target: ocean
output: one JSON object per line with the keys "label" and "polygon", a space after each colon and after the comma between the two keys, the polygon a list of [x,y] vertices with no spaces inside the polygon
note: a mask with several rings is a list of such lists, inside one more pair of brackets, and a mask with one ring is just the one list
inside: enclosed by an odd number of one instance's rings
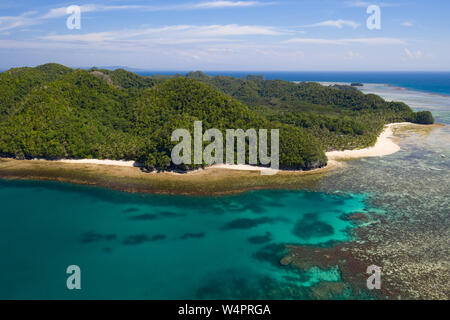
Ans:
{"label": "ocean", "polygon": [[[325,82],[343,82],[350,83],[355,82],[373,84],[385,84],[393,86],[412,89],[418,91],[450,95],[450,72],[351,72],[284,72],[262,71],[206,71],[205,73],[212,76],[221,75],[230,76],[239,78],[248,75],[264,75],[265,79],[270,80],[278,79],[288,81],[302,81]],[[155,74],[162,75],[186,74],[190,71],[141,71],[137,74],[149,76]]]}
{"label": "ocean", "polygon": [[[195,197],[131,194],[100,188],[53,182],[0,180],[0,295],[0,299],[318,299],[324,298],[341,299],[359,298],[336,265],[325,268],[318,265],[302,271],[292,266],[281,265],[280,261],[287,252],[286,245],[323,248],[329,248],[348,243],[361,263],[380,265],[393,286],[415,284],[423,294],[431,281],[421,282],[407,276],[408,272],[448,273],[448,255],[450,156],[450,95],[449,73],[264,73],[267,79],[276,78],[293,81],[364,82],[363,92],[376,93],[390,100],[404,101],[416,110],[423,109],[432,111],[438,121],[448,125],[421,132],[404,131],[398,134],[401,151],[390,156],[349,161],[338,170],[326,174],[315,191],[264,190],[223,197]],[[77,264],[81,269],[81,290],[68,290],[66,286],[66,267]],[[359,226],[347,218],[354,213],[362,213],[370,218],[366,226]],[[334,284],[342,284],[341,291],[328,289]],[[354,231],[358,228],[364,228],[364,238]],[[227,73],[237,77],[241,73]]]}

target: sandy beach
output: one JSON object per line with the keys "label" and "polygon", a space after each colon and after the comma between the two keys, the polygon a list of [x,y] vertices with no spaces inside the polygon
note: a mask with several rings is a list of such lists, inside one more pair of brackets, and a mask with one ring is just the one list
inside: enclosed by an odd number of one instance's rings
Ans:
{"label": "sandy beach", "polygon": [[386,126],[375,145],[367,149],[336,151],[327,153],[329,163],[325,167],[308,171],[298,171],[276,170],[248,165],[234,165],[220,164],[184,173],[173,172],[149,173],[140,170],[139,165],[133,161],[125,161],[90,159],[75,160],[71,159],[51,160],[36,159],[32,160],[19,160],[7,158],[0,158],[0,177],[8,179],[35,180],[47,180],[89,185],[95,185],[128,192],[200,195],[221,195],[239,193],[249,190],[268,189],[315,189],[322,175],[343,165],[343,161],[355,158],[381,156],[391,154],[400,150],[399,146],[392,140],[393,132],[399,126],[418,128],[423,126],[406,123],[394,123]]}
{"label": "sandy beach", "polygon": [[[113,160],[87,159],[63,159],[61,160],[57,160],[58,162],[76,164],[85,164],[106,165],[110,166],[131,167],[141,167],[142,165],[135,161]],[[216,164],[205,168],[205,170],[216,169],[234,170],[249,171],[258,171],[263,172],[267,174],[275,174],[279,171],[269,168],[261,167],[249,165],[240,165],[220,164]],[[193,173],[204,169],[199,169],[190,172]],[[40,158],[35,160],[41,160]]]}
{"label": "sandy beach", "polygon": [[[303,172],[300,170],[296,171],[292,170],[278,170],[270,168],[251,165],[241,164],[237,164],[233,165],[229,164],[216,164],[203,169],[199,169],[191,171],[186,173],[168,172],[169,174],[182,175],[197,173],[203,171],[208,170],[219,169],[226,170],[249,171],[258,171],[265,175],[272,175],[276,174],[281,171],[284,172]],[[143,167],[140,163],[134,161],[114,160],[86,159],[62,159],[54,161],[56,162],[74,164],[84,164],[101,165],[108,166],[131,167]],[[327,165],[325,168],[329,169],[335,167],[337,162],[330,158]],[[48,161],[50,160],[38,159],[33,159],[39,161]],[[317,169],[310,171],[316,171]]]}
{"label": "sandy beach", "polygon": [[109,160],[89,159],[81,159],[77,160],[71,159],[63,159],[61,160],[57,160],[57,161],[65,163],[82,164],[91,164],[108,165],[126,167],[140,167],[140,164],[134,161],[116,160]]}
{"label": "sandy beach", "polygon": [[400,123],[393,123],[386,125],[384,129],[378,138],[376,143],[374,146],[362,149],[350,150],[335,151],[327,152],[326,155],[329,160],[346,160],[369,157],[379,157],[389,155],[398,152],[400,149],[399,145],[392,141],[393,133],[393,128],[408,125],[412,125],[412,123],[406,122]]}

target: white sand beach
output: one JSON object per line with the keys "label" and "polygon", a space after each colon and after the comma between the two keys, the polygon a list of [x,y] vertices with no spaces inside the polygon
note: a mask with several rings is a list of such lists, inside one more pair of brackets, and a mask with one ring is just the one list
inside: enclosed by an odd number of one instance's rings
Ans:
{"label": "white sand beach", "polygon": [[[90,164],[105,165],[127,167],[140,167],[141,165],[135,161],[113,160],[88,159],[62,159],[57,161],[65,163],[80,164]],[[218,164],[207,167],[206,169],[221,169],[232,170],[255,171],[259,171],[267,173],[275,173],[278,171],[270,168],[261,167],[249,165],[239,165],[221,164]],[[193,170],[192,172],[198,171],[203,169]]]}
{"label": "white sand beach", "polygon": [[134,161],[116,160],[109,160],[89,159],[77,159],[79,160],[71,159],[63,159],[61,160],[57,160],[60,162],[78,164],[88,164],[109,165],[115,166],[130,167],[139,167],[140,165]]}
{"label": "white sand beach", "polygon": [[393,128],[396,127],[406,125],[412,125],[408,122],[403,122],[401,123],[393,123],[386,125],[384,129],[378,138],[376,143],[374,146],[362,149],[351,150],[335,151],[327,152],[326,155],[329,160],[345,160],[361,158],[370,157],[377,157],[389,155],[398,152],[400,149],[399,145],[398,145],[392,141],[393,133]]}

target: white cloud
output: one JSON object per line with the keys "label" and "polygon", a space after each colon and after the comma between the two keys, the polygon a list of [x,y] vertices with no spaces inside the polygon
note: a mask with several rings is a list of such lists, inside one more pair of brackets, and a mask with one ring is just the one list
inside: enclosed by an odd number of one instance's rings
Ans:
{"label": "white cloud", "polygon": [[[180,10],[192,10],[211,9],[230,8],[249,7],[271,5],[275,2],[247,1],[204,1],[202,2],[195,2],[184,4],[159,6],[151,5],[112,5],[90,4],[80,5],[81,13],[131,10],[157,11]],[[58,7],[50,10],[44,14],[38,15],[36,11],[28,12],[18,16],[0,16],[0,32],[20,27],[29,26],[42,23],[44,20],[64,17],[68,16],[67,11],[67,7]]]}
{"label": "white cloud", "polygon": [[351,27],[351,28],[355,29],[359,27],[361,25],[356,22],[349,20],[344,20],[340,19],[338,20],[331,20],[323,21],[318,23],[302,26],[305,27],[333,27],[341,29],[345,26]]}
{"label": "white cloud", "polygon": [[56,44],[42,41],[22,40],[6,40],[0,39],[0,49],[69,49],[74,47],[79,48],[79,46],[74,45],[76,44],[58,43]]}
{"label": "white cloud", "polygon": [[[134,10],[157,11],[180,10],[210,9],[228,8],[249,7],[257,6],[272,5],[274,2],[246,1],[204,1],[204,2],[170,5],[164,5],[160,6],[152,5],[110,5],[88,4],[80,6],[82,13],[93,12],[115,11],[126,10]],[[67,7],[53,8],[47,13],[40,18],[44,19],[56,18],[68,15],[66,12]]]}
{"label": "white cloud", "polygon": [[113,33],[107,32],[102,32],[100,33],[78,34],[56,35],[49,35],[41,37],[40,39],[53,41],[64,42],[87,42],[85,43],[94,42],[114,41],[116,38]]}
{"label": "white cloud", "polygon": [[339,45],[363,44],[368,45],[399,45],[407,43],[404,39],[390,38],[385,38],[379,37],[377,38],[358,38],[336,39],[330,39],[308,38],[293,38],[286,41],[286,43],[293,43],[314,44]]}
{"label": "white cloud", "polygon": [[0,17],[0,31],[5,31],[20,27],[30,26],[39,23],[39,22],[34,19],[29,17],[36,13],[35,11],[31,11],[23,14],[19,16],[6,16]]}
{"label": "white cloud", "polygon": [[359,1],[346,1],[345,4],[346,6],[351,7],[362,7],[366,8],[370,6],[371,5],[377,5],[381,7],[394,7],[406,5],[403,3],[398,3],[384,2],[379,2]]}
{"label": "white cloud", "polygon": [[421,59],[423,56],[423,54],[421,50],[413,51],[409,50],[408,48],[404,48],[404,50],[408,58],[413,59]]}
{"label": "white cloud", "polygon": [[347,57],[346,55],[345,59],[349,60],[358,59],[356,58],[361,58],[361,55],[357,52],[351,51],[351,50],[347,52]]}
{"label": "white cloud", "polygon": [[229,25],[212,25],[206,26],[180,25],[168,26],[157,28],[150,28],[139,30],[126,30],[109,32],[78,34],[70,34],[60,35],[52,34],[40,37],[43,40],[63,42],[81,42],[88,43],[111,42],[120,42],[124,44],[172,44],[200,42],[225,42],[230,41],[232,37],[249,36],[276,36],[286,34],[285,31],[279,30],[273,27],[263,26],[250,26],[231,24]]}
{"label": "white cloud", "polygon": [[193,8],[214,8],[245,7],[256,6],[274,4],[272,3],[267,3],[256,1],[206,1],[208,2],[204,2],[192,5]]}
{"label": "white cloud", "polygon": [[[123,10],[138,10],[140,9],[157,8],[155,7],[139,5],[104,5],[90,4],[80,5],[81,13],[94,12],[110,11]],[[61,7],[57,8],[54,8],[39,18],[44,19],[49,19],[62,17],[67,15],[67,7]]]}
{"label": "white cloud", "polygon": [[191,26],[188,31],[199,36],[218,36],[230,36],[253,35],[279,35],[284,34],[273,27],[261,26],[244,26],[233,24],[229,25],[225,25],[197,26]]}
{"label": "white cloud", "polygon": [[401,25],[406,27],[410,27],[414,26],[414,23],[411,21],[404,21],[406,22],[402,22]]}

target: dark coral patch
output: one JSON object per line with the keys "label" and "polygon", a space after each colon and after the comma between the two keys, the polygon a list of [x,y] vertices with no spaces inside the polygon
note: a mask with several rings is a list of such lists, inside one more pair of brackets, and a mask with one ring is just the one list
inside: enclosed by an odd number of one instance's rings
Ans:
{"label": "dark coral patch", "polygon": [[264,213],[266,210],[262,207],[258,205],[254,204],[250,204],[246,205],[243,209],[245,210],[249,210],[255,213]]}
{"label": "dark coral patch", "polygon": [[169,211],[163,211],[158,213],[160,214],[159,215],[163,217],[170,218],[182,217],[186,216],[186,215],[182,213],[178,213]]}
{"label": "dark coral patch", "polygon": [[272,239],[270,232],[267,232],[265,235],[249,237],[248,240],[250,243],[255,244],[261,244],[266,243],[271,241]]}
{"label": "dark coral patch", "polygon": [[154,220],[158,218],[158,216],[154,214],[143,214],[141,215],[133,216],[129,218],[130,220],[141,221],[145,221]]}
{"label": "dark coral patch", "polygon": [[264,224],[273,223],[275,220],[271,218],[264,217],[262,218],[255,219],[243,218],[234,220],[228,223],[222,227],[222,230],[241,229],[250,229],[259,225]]}
{"label": "dark coral patch", "polygon": [[148,213],[140,215],[130,217],[130,220],[144,221],[155,220],[161,218],[169,218],[184,217],[185,215],[186,214],[167,211],[163,211],[155,214],[152,213]]}
{"label": "dark coral patch", "polygon": [[156,236],[152,236],[150,239],[151,242],[156,241],[158,241],[166,239],[166,236],[164,235],[154,235]]}
{"label": "dark coral patch", "polygon": [[128,245],[138,245],[149,241],[149,237],[146,235],[134,235],[132,236],[128,236],[123,242],[123,244]]}
{"label": "dark coral patch", "polygon": [[288,252],[285,246],[286,245],[278,244],[268,244],[253,254],[253,258],[254,258],[260,261],[267,262],[268,262],[278,267],[280,266],[280,261],[287,253]]}
{"label": "dark coral patch", "polygon": [[326,223],[319,221],[311,221],[307,219],[301,219],[295,226],[293,230],[293,234],[300,238],[305,239],[313,238],[318,237],[324,237],[332,235],[334,232],[334,228],[330,225]]}
{"label": "dark coral patch", "polygon": [[205,234],[204,232],[200,233],[187,233],[180,237],[180,239],[185,240],[183,239],[196,238],[202,238],[206,235]]}
{"label": "dark coral patch", "polygon": [[128,236],[128,237],[124,239],[123,244],[128,245],[137,245],[142,244],[148,242],[153,242],[162,240],[166,239],[166,236],[161,234],[159,235],[155,235],[151,237],[150,237],[146,235],[138,235]]}
{"label": "dark coral patch", "polygon": [[114,240],[117,238],[115,234],[106,234],[106,235],[94,232],[95,231],[90,231],[82,234],[81,243],[84,244],[102,241],[104,240],[109,241]]}

